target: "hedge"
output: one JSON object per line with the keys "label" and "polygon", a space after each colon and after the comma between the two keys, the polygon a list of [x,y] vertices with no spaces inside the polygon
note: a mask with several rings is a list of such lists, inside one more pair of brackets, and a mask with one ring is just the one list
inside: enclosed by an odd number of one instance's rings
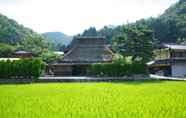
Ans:
{"label": "hedge", "polygon": [[0,61],[0,78],[6,79],[15,78],[29,79],[34,78],[39,78],[39,77],[42,73],[45,67],[44,63],[41,60],[37,59],[20,59],[22,60],[18,60],[10,61],[11,60],[5,61]]}
{"label": "hedge", "polygon": [[89,67],[89,74],[99,76],[110,76],[115,77],[128,76],[140,74],[145,75],[149,74],[148,73],[147,65],[143,63],[126,63],[125,61],[121,62],[123,61],[119,62],[107,63],[103,63],[93,64]]}

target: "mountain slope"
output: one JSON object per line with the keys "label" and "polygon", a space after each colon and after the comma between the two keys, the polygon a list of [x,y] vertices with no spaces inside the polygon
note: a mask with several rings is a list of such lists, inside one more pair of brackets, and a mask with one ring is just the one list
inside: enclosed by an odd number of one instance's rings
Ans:
{"label": "mountain slope", "polygon": [[38,53],[43,49],[41,48],[47,48],[48,45],[46,41],[43,36],[39,34],[28,28],[24,27],[24,26],[19,24],[15,21],[1,14],[0,15],[0,43],[8,44],[13,45],[19,45],[21,48],[22,49]]}
{"label": "mountain slope", "polygon": [[180,39],[182,40],[186,39],[186,0],[180,0],[180,1],[168,8],[163,14],[156,18],[143,19],[138,21],[135,23],[133,24],[136,26],[143,26],[148,27],[154,31],[154,35],[157,40],[161,43],[175,43],[179,41]]}
{"label": "mountain slope", "polygon": [[165,30],[167,29],[168,30],[168,34],[166,36],[173,40],[177,41],[177,39],[181,39],[186,38],[186,0],[180,0],[179,2],[174,5],[173,5],[168,9],[165,11],[165,13],[160,16],[158,20],[163,21],[161,22],[167,25],[166,29],[163,29]]}
{"label": "mountain slope", "polygon": [[42,34],[47,40],[55,45],[61,44],[62,45],[67,45],[65,46],[69,45],[72,40],[72,37],[70,36],[65,35],[64,33],[58,32],[47,32]]}
{"label": "mountain slope", "polygon": [[18,24],[17,22],[1,14],[0,15],[0,42],[9,43],[13,44],[16,43],[20,42],[27,39],[34,38],[42,36],[36,33],[32,30],[23,26],[23,25]]}
{"label": "mountain slope", "polygon": [[180,0],[180,1],[174,4],[167,9],[163,14],[156,18],[152,18],[142,19],[137,21],[133,23],[121,25],[114,28],[105,27],[99,30],[95,33],[95,31],[93,32],[88,31],[90,30],[85,30],[85,32],[81,34],[83,34],[87,32],[90,34],[88,35],[92,35],[96,34],[106,36],[108,43],[112,42],[112,39],[118,35],[121,35],[119,34],[123,33],[123,28],[128,27],[146,27],[150,29],[154,32],[154,38],[158,40],[156,40],[157,42],[155,43],[169,43],[186,42],[186,0]]}

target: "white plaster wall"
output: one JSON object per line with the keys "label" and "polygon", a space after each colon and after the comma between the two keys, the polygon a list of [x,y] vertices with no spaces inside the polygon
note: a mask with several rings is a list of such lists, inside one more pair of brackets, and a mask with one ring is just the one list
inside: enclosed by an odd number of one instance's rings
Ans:
{"label": "white plaster wall", "polygon": [[184,77],[185,76],[186,78],[186,63],[181,63],[183,64],[173,64],[172,67],[172,76],[177,77]]}

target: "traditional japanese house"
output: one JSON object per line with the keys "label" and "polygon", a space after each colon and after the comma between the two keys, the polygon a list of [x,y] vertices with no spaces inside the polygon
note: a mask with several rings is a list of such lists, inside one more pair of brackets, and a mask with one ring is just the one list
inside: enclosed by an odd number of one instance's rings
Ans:
{"label": "traditional japanese house", "polygon": [[186,77],[186,45],[181,45],[169,44],[165,44],[163,48],[155,51],[155,60],[148,63],[150,71],[153,74],[161,75],[165,76],[182,77]]}
{"label": "traditional japanese house", "polygon": [[64,59],[60,63],[50,64],[49,64],[47,69],[48,73],[52,73],[55,75],[86,75],[88,69],[87,69],[90,64],[97,63],[105,63],[112,62],[113,60],[114,54],[109,48],[106,44],[105,38],[103,37],[75,37],[75,38],[69,51],[64,55]]}

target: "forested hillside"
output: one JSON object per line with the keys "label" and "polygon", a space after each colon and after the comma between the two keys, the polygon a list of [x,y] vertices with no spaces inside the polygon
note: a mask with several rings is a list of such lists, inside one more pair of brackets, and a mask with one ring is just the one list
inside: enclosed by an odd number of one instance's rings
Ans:
{"label": "forested hillside", "polygon": [[[1,14],[0,15],[0,40],[1,46],[0,48],[6,48],[8,44],[9,45],[10,45],[17,48],[22,49],[29,51],[31,51],[35,53],[41,53],[42,49],[44,48],[48,48],[49,45],[48,44],[44,38],[44,37],[28,28],[24,27],[24,26],[19,24],[15,21]],[[6,44],[6,46],[4,47],[3,44]]]}
{"label": "forested hillside", "polygon": [[134,22],[136,23],[131,23],[123,25],[118,26],[115,28],[110,28],[106,26],[96,32],[95,31],[94,27],[92,27],[81,34],[83,35],[91,35],[92,32],[92,35],[102,35],[106,36],[109,44],[114,38],[115,37],[121,34],[126,27],[142,27],[150,29],[154,32],[154,38],[160,43],[168,43],[185,42],[186,40],[186,0],[180,0],[180,1],[173,5],[168,8],[163,14],[156,18],[141,19],[141,20]]}
{"label": "forested hillside", "polygon": [[42,34],[47,40],[48,41],[52,44],[55,49],[59,50],[63,47],[69,45],[71,42],[73,37],[65,35],[64,33],[60,32],[47,32]]}
{"label": "forested hillside", "polygon": [[154,31],[155,38],[161,43],[169,43],[182,42],[185,40],[186,36],[186,0],[180,0],[179,2],[173,5],[168,9],[166,10],[164,14],[163,14],[157,18],[151,18],[144,20],[137,21],[135,25],[139,26],[139,25],[148,27]]}

